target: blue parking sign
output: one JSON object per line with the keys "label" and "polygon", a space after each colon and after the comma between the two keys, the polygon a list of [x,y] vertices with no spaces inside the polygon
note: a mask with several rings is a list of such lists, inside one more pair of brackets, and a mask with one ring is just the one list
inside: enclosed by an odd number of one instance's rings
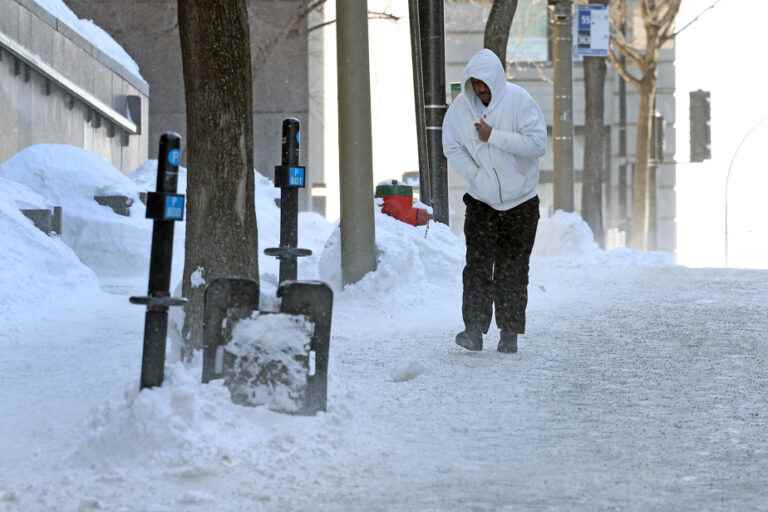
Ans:
{"label": "blue parking sign", "polygon": [[164,220],[170,220],[179,221],[183,220],[184,214],[184,207],[185,199],[183,195],[167,195],[165,198],[165,204],[163,216],[164,216]]}
{"label": "blue parking sign", "polygon": [[305,167],[290,167],[288,175],[288,186],[294,188],[305,188]]}

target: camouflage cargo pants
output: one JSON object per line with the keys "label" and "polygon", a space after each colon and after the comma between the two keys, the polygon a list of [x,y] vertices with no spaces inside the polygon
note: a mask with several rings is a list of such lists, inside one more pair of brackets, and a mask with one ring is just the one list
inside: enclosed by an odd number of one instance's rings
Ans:
{"label": "camouflage cargo pants", "polygon": [[526,321],[527,293],[529,261],[535,238],[539,217],[539,198],[535,197],[516,207],[505,211],[498,211],[465,193],[466,212],[464,229],[467,247],[465,267],[463,273],[463,317],[466,328],[488,331],[495,305],[496,324],[499,328],[524,334]]}

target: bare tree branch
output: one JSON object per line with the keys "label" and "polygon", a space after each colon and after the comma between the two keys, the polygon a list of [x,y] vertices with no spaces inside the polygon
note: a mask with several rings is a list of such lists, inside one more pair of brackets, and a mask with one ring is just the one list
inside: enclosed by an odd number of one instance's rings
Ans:
{"label": "bare tree branch", "polygon": [[667,39],[674,39],[682,32],[698,20],[708,11],[714,9],[722,0],[717,0],[712,4],[706,8],[702,11],[693,19],[679,30],[670,35],[669,35]]}
{"label": "bare tree branch", "polygon": [[674,25],[674,22],[680,8],[681,0],[671,0],[666,4],[667,10],[661,18],[659,28],[659,47],[663,46],[668,38],[669,33]]}
{"label": "bare tree branch", "polygon": [[644,59],[641,51],[633,47],[628,44],[619,30],[615,30],[615,36],[612,41],[615,46],[620,50],[620,52],[640,66],[644,65]]}
{"label": "bare tree branch", "polygon": [[325,4],[326,0],[305,0],[297,10],[293,18],[289,20],[282,31],[272,38],[268,40],[254,52],[254,66],[257,67],[265,63],[275,48],[279,44],[297,31],[300,25],[309,15],[313,11]]}
{"label": "bare tree branch", "polygon": [[320,29],[326,26],[331,25],[336,23],[336,19],[333,19],[313,26],[308,28],[307,31],[309,33]]}
{"label": "bare tree branch", "polygon": [[[395,21],[396,22],[402,18],[393,14],[386,12],[368,11],[368,19],[371,20],[379,20],[379,19]],[[322,28],[326,26],[331,25],[336,23],[336,19],[333,19],[313,26],[308,28],[307,31],[309,33]]]}
{"label": "bare tree branch", "polygon": [[639,87],[641,84],[641,79],[637,78],[630,73],[626,66],[622,64],[619,56],[615,54],[615,49],[611,48],[609,52],[609,58],[614,68],[624,80],[633,84]]}

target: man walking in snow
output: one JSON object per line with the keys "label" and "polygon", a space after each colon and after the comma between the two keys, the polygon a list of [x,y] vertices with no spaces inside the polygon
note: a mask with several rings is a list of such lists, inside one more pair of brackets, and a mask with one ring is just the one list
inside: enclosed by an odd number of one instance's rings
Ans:
{"label": "man walking in snow", "polygon": [[525,332],[529,262],[539,218],[539,200],[537,194],[539,174],[538,160],[545,152],[547,134],[545,121],[539,106],[523,88],[506,82],[505,71],[500,60],[491,50],[483,49],[473,56],[464,70],[462,92],[449,107],[443,123],[443,147],[450,166],[465,178],[470,188],[465,196],[466,212],[464,229],[467,247],[466,264],[463,274],[463,303],[462,310],[465,329],[456,336],[456,343],[469,350],[482,350],[484,333],[488,331],[495,305],[496,323],[501,332],[498,351],[508,353],[517,352],[517,335]]}

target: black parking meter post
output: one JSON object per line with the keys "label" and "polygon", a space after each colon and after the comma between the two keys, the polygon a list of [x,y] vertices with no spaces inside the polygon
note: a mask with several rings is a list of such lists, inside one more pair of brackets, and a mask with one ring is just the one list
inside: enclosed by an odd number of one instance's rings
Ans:
{"label": "black parking meter post", "polygon": [[281,189],[280,207],[281,213],[280,236],[280,247],[266,249],[265,254],[279,258],[279,282],[292,281],[297,280],[297,258],[312,255],[310,250],[298,248],[298,207],[299,189],[306,187],[306,177],[305,168],[299,165],[299,154],[301,135],[299,121],[293,117],[283,120],[282,131],[282,152],[281,165],[276,166],[274,184]]}
{"label": "black parking meter post", "polygon": [[161,136],[158,161],[156,191],[147,194],[147,218],[154,219],[149,273],[148,292],[147,297],[130,297],[130,303],[146,305],[145,324],[140,389],[161,386],[163,382],[168,318],[168,307],[184,305],[185,300],[170,297],[170,290],[174,227],[174,222],[183,220],[184,206],[184,196],[177,193],[181,138],[177,133],[167,133]]}
{"label": "black parking meter post", "polygon": [[[281,191],[281,215],[280,246],[285,247],[298,247],[298,203],[299,189],[283,187]],[[287,119],[283,121],[282,134],[282,166],[295,167],[299,165],[300,131],[299,121],[295,119]],[[280,262],[279,282],[297,279],[297,260],[293,258],[283,258]]]}

